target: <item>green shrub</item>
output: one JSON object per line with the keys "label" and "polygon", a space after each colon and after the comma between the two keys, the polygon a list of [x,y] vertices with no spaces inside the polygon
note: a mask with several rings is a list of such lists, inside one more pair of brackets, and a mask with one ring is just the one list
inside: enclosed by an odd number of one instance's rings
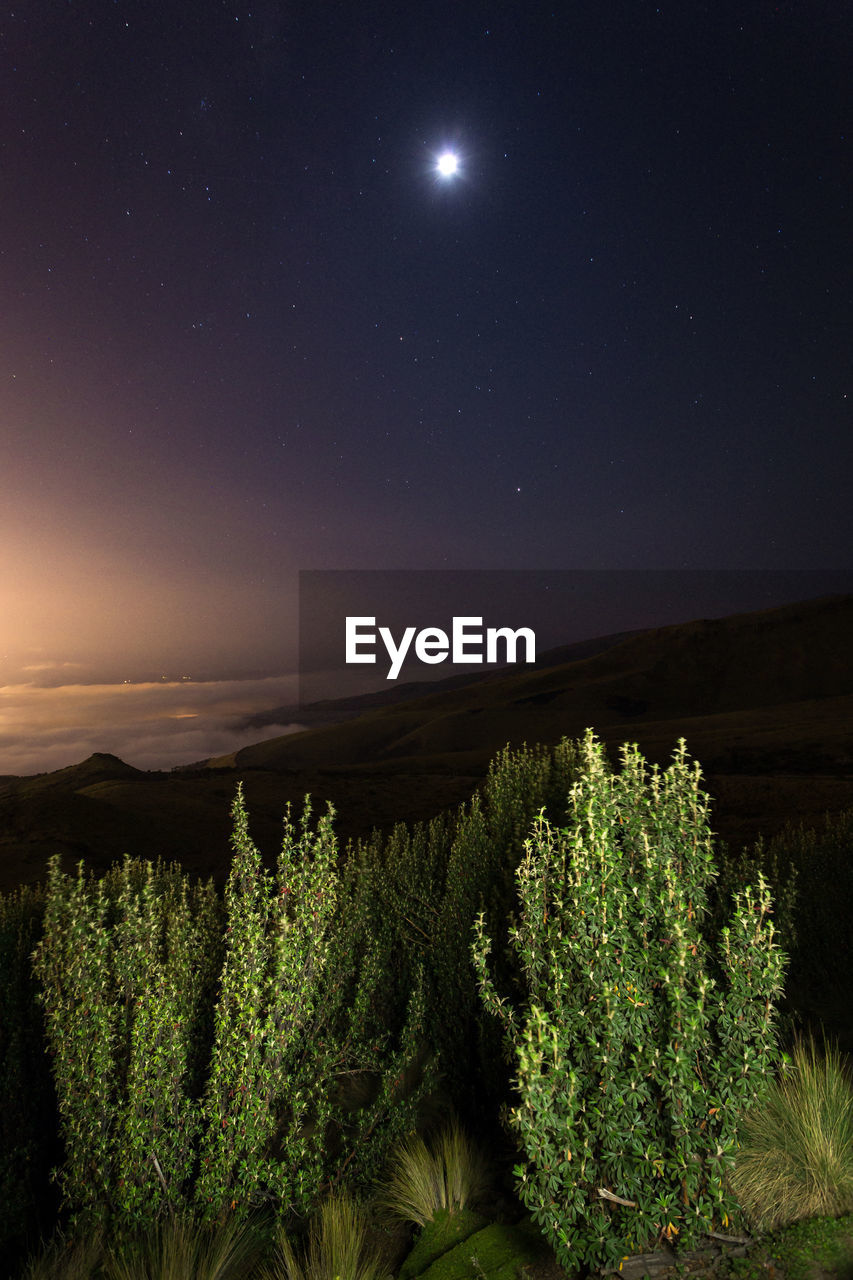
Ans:
{"label": "green shrub", "polygon": [[815,829],[788,822],[782,831],[766,842],[758,841],[753,855],[760,858],[769,877],[796,882],[797,896],[793,910],[792,973],[800,985],[819,991],[831,990],[846,998],[853,984],[853,913],[849,910],[853,896],[853,808],[837,814],[827,814],[822,825]]}
{"label": "green shrub", "polygon": [[49,864],[44,934],[33,956],[39,980],[64,1146],[60,1180],[65,1206],[91,1222],[110,1222],[118,1229],[149,1225],[166,1209],[186,1203],[191,1190],[196,1137],[200,1120],[198,1098],[212,985],[219,965],[220,916],[212,883],[190,886],[180,867],[127,860],[99,881],[79,864],[76,876],[63,875],[56,857]]}
{"label": "green shrub", "polygon": [[560,831],[539,817],[518,870],[519,918],[509,937],[524,978],[525,1000],[501,996],[488,969],[490,942],[480,916],[473,951],[483,1002],[501,1021],[515,1065],[518,1097],[510,1118],[523,1154],[516,1171],[521,1197],[544,1230],[563,1266],[612,1264],[663,1239],[692,1242],[701,1232],[719,1228],[737,1208],[725,1181],[735,1147],[738,1115],[765,1095],[776,1050],[774,997],[780,990],[783,962],[769,917],[770,901],[765,881],[736,895],[732,923],[721,929],[718,957],[709,950],[701,928],[709,912],[709,888],[715,874],[706,795],[699,789],[700,769],[689,764],[682,741],[668,770],[648,769],[636,746],[623,746],[621,773],[611,772],[601,746],[589,730],[581,746],[582,770],[569,795],[569,824]]}
{"label": "green shrub", "polygon": [[455,1109],[481,1124],[490,1122],[508,1086],[500,1055],[500,1035],[478,1002],[468,940],[476,913],[483,908],[496,928],[503,924],[514,898],[514,876],[524,838],[534,814],[544,806],[555,817],[562,817],[577,755],[576,746],[565,739],[558,747],[506,748],[491,762],[486,779],[470,803],[410,829],[399,823],[387,838],[377,834],[349,851],[342,889],[348,946],[352,953],[370,957],[377,974],[372,1009],[376,1035],[402,1027],[411,993],[423,974],[425,1038],[438,1060],[445,1094]]}
{"label": "green shrub", "polygon": [[[371,1014],[380,977],[375,952],[350,948],[349,923],[338,912],[339,881],[331,805],[312,832],[307,798],[298,836],[288,809],[276,874],[266,872],[250,836],[241,790],[234,804],[234,858],[226,892],[226,951],[216,1012],[215,1037],[205,1098],[197,1202],[208,1217],[229,1208],[240,1213],[271,1203],[281,1215],[308,1213],[328,1186],[359,1186],[383,1164],[387,1146],[411,1125],[419,1091],[403,1086],[422,1039],[422,1003],[416,982],[399,1037],[380,1035]],[[362,1083],[354,1098],[348,1082]]]}
{"label": "green shrub", "polygon": [[44,1047],[44,1021],[37,997],[37,985],[32,971],[31,954],[42,933],[45,895],[41,888],[22,887],[12,894],[0,895],[0,1058],[0,1256],[7,1258],[46,1225],[42,1212],[56,1208],[49,1187],[50,1164],[58,1157],[56,1100]]}
{"label": "green shrub", "polygon": [[383,1034],[376,1017],[381,978],[375,947],[355,951],[349,946],[348,919],[339,912],[337,862],[331,810],[312,831],[307,799],[299,833],[287,815],[276,873],[267,872],[248,834],[248,819],[240,789],[233,807],[233,861],[223,907],[211,884],[192,884],[179,868],[127,860],[99,880],[79,867],[75,876],[63,876],[56,858],[50,863],[43,937],[34,955],[58,1102],[65,1157],[58,1176],[74,1229],[89,1230],[102,1223],[114,1237],[128,1236],[170,1214],[198,1210],[206,1219],[272,1205],[281,1213],[306,1213],[329,1184],[362,1185],[383,1167],[389,1146],[410,1128],[420,1092],[409,1074],[423,1040],[423,999],[418,973],[414,972],[399,1034]]}
{"label": "green shrub", "polygon": [[819,1057],[813,1039],[795,1045],[792,1063],[770,1089],[766,1100],[747,1115],[730,1180],[735,1194],[752,1221],[760,1230],[774,1230],[804,1218],[839,1215],[853,1211],[853,1081],[837,1050],[828,1049]]}
{"label": "green shrub", "polygon": [[[477,913],[483,910],[490,930],[502,929],[515,904],[515,875],[531,820],[543,808],[556,819],[564,818],[566,796],[577,766],[577,747],[566,738],[557,747],[506,748],[491,761],[486,780],[469,805],[460,808],[448,860],[429,965],[431,983],[430,1028],[457,1110],[488,1125],[508,1086],[501,1053],[500,1030],[491,1019],[483,1017],[470,950],[471,929]],[[515,981],[514,969],[503,963],[497,979],[506,984]]]}

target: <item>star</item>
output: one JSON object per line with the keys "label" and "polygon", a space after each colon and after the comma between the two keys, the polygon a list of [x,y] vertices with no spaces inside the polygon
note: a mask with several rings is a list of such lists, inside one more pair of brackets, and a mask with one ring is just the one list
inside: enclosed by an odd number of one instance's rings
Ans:
{"label": "star", "polygon": [[438,159],[436,167],[440,176],[444,178],[449,178],[454,176],[458,173],[459,163],[457,155],[452,152],[448,151],[441,154]]}

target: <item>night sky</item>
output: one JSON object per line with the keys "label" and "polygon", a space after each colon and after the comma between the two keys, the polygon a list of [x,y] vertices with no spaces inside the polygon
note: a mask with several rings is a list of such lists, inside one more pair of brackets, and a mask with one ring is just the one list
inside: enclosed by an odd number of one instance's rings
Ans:
{"label": "night sky", "polygon": [[[102,748],[148,768],[233,748],[240,713],[278,705],[295,664],[297,572],[301,569],[840,569],[852,566],[850,129],[853,23],[847,3],[678,2],[325,3],[182,0],[181,4],[25,0],[0,12],[0,773],[58,767]],[[458,172],[443,178],[436,166],[445,150],[458,156]]]}

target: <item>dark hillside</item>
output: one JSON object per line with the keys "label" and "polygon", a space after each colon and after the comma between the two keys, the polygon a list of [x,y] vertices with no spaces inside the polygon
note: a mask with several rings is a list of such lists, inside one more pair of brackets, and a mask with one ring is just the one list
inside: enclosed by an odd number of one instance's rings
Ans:
{"label": "dark hillside", "polygon": [[429,817],[469,796],[495,754],[508,743],[553,743],[593,727],[613,750],[626,740],[637,741],[647,758],[665,764],[680,736],[702,766],[715,805],[715,828],[734,847],[779,830],[788,818],[819,824],[824,812],[853,807],[853,597],[845,595],[716,620],[700,620],[631,635],[605,649],[550,667],[443,687],[404,701],[399,687],[391,704],[375,706],[356,718],[257,744],[231,755],[170,773],[142,772],[101,752],[79,764],[50,774],[0,780],[0,889],[39,879],[51,851],[104,866],[124,854],[180,859],[189,869],[222,875],[228,863],[229,806],[238,780],[244,780],[255,838],[269,858],[275,855],[283,808],[289,800],[300,810],[307,791],[318,806],[333,801],[342,840],[400,821]]}

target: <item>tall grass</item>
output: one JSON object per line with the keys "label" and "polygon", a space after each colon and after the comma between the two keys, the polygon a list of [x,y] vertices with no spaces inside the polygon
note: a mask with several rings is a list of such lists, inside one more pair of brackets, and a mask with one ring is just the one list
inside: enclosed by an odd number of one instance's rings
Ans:
{"label": "tall grass", "polygon": [[121,1245],[108,1253],[103,1270],[104,1280],[241,1280],[252,1273],[259,1260],[262,1246],[258,1235],[249,1224],[230,1217],[215,1225],[204,1225],[176,1218],[164,1219],[156,1229]]}
{"label": "tall grass", "polygon": [[298,1252],[283,1229],[279,1234],[275,1261],[263,1269],[264,1280],[390,1280],[390,1273],[382,1258],[381,1250],[369,1242],[367,1223],[363,1212],[350,1198],[332,1195],[322,1205],[314,1220],[304,1249]]}
{"label": "tall grass", "polygon": [[774,1084],[764,1105],[747,1114],[731,1180],[733,1190],[757,1229],[773,1230],[803,1218],[838,1215],[853,1210],[853,1081],[838,1052],[829,1047],[820,1057],[812,1039],[797,1042],[793,1055],[793,1065]]}
{"label": "tall grass", "polygon": [[397,1216],[423,1227],[441,1210],[459,1211],[481,1200],[489,1184],[489,1172],[484,1157],[455,1123],[442,1131],[430,1147],[420,1135],[414,1134],[400,1146],[392,1159],[391,1168],[381,1193],[382,1204]]}
{"label": "tall grass", "polygon": [[96,1230],[84,1240],[66,1239],[61,1233],[57,1233],[52,1242],[38,1254],[31,1258],[23,1273],[23,1280],[94,1280],[95,1276],[100,1275],[99,1268],[104,1258],[104,1246],[102,1233]]}

